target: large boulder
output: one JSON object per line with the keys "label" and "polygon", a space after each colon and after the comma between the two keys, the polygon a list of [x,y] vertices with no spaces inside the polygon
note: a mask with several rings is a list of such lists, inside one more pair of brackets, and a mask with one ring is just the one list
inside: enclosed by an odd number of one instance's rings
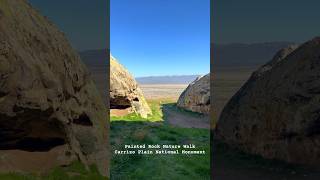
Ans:
{"label": "large boulder", "polygon": [[246,152],[260,155],[266,158],[283,160],[292,163],[306,164],[320,166],[320,59],[320,38],[316,38],[298,47],[294,46],[284,49],[275,55],[274,59],[252,74],[250,78],[244,85],[232,98],[225,107],[219,119],[216,132],[216,136],[229,144],[239,148]]}
{"label": "large boulder", "polygon": [[206,114],[210,114],[210,74],[201,77],[199,77],[191,83],[189,85],[180,96],[177,103],[177,106],[190,111]]}
{"label": "large boulder", "polygon": [[152,114],[151,110],[148,105],[140,88],[139,88],[137,83],[131,74],[112,56],[110,54],[110,108],[112,109],[125,110],[129,113],[136,113],[140,115],[145,118],[150,114]]}
{"label": "large boulder", "polygon": [[[105,106],[86,68],[81,61],[78,55],[69,44],[63,33],[24,0],[0,0],[0,7],[0,158],[0,172],[7,171],[23,171],[28,170],[39,171],[56,166],[69,164],[78,159],[87,166],[95,164],[103,175],[108,175],[108,124]],[[33,157],[30,162],[23,161],[29,157]]]}

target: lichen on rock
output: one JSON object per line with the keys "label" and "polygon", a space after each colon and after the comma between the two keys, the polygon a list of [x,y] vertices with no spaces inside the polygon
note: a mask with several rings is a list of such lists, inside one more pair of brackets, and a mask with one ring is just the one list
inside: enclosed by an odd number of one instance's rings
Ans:
{"label": "lichen on rock", "polygon": [[183,92],[180,96],[177,103],[177,106],[190,111],[206,114],[210,114],[210,74],[201,77],[199,77],[191,83],[189,85]]}

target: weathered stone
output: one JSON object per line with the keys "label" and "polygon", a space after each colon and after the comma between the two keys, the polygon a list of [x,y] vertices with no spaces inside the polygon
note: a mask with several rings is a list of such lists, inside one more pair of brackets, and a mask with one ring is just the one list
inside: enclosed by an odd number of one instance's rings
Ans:
{"label": "weathered stone", "polygon": [[180,96],[177,103],[177,106],[186,109],[190,111],[206,114],[209,114],[210,110],[210,74],[198,78],[190,84]]}
{"label": "weathered stone", "polygon": [[[97,165],[100,172],[104,175],[108,175],[108,125],[105,107],[86,68],[82,63],[78,55],[72,48],[62,33],[50,22],[24,0],[0,0],[0,107],[0,155],[5,151],[6,155],[12,152],[22,153],[35,158],[28,164],[35,170],[43,170],[36,157],[41,153],[41,158],[47,151],[49,156],[58,156],[49,158],[54,160],[53,165],[64,165],[78,159],[87,166],[93,164]],[[9,166],[11,161],[21,162],[17,159],[6,159],[0,158],[0,171],[24,171],[23,167]],[[52,153],[55,149],[59,149],[58,153]],[[26,166],[25,169],[33,169]],[[51,162],[47,161],[46,166]]]}
{"label": "weathered stone", "polygon": [[145,118],[149,115],[147,114],[152,114],[152,113],[145,99],[141,90],[138,86],[135,80],[131,74],[119,63],[117,61],[114,57],[110,55],[110,105],[111,109],[126,109],[129,113],[134,112],[140,115]]}
{"label": "weathered stone", "polygon": [[320,38],[316,38],[298,47],[290,47],[281,51],[268,63],[255,72],[245,84],[232,98],[225,107],[219,119],[216,132],[216,136],[229,144],[237,147],[248,153],[259,154],[266,158],[283,160],[292,163],[310,164],[311,165],[320,166]]}

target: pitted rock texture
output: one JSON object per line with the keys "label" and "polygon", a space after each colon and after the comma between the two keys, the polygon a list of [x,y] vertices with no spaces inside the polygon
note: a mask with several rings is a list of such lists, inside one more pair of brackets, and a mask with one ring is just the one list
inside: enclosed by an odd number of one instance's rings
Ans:
{"label": "pitted rock texture", "polygon": [[229,144],[239,148],[246,152],[260,155],[266,158],[283,160],[292,163],[306,164],[320,166],[320,38],[316,38],[297,47],[290,47],[277,53],[273,60],[268,63],[255,72],[239,91],[235,94],[225,107],[219,119],[216,132],[216,136]]}
{"label": "pitted rock texture", "polygon": [[177,103],[177,106],[185,109],[191,111],[205,114],[209,114],[210,112],[210,74],[198,78],[190,84],[189,85],[180,96]]}
{"label": "pitted rock texture", "polygon": [[[15,151],[20,150],[26,152],[49,152],[56,148],[65,153],[54,153],[58,156],[53,158],[67,164],[78,159],[86,165],[95,164],[103,175],[108,175],[108,127],[107,116],[103,102],[86,68],[81,61],[78,55],[72,48],[62,33],[50,22],[24,0],[0,0],[0,136],[0,151]],[[38,159],[34,159],[32,164],[36,164]],[[6,167],[10,170],[15,167]]]}
{"label": "pitted rock texture", "polygon": [[110,109],[126,109],[130,112],[134,112],[140,115],[145,118],[150,114],[152,114],[151,110],[147,103],[141,90],[132,75],[110,54]]}

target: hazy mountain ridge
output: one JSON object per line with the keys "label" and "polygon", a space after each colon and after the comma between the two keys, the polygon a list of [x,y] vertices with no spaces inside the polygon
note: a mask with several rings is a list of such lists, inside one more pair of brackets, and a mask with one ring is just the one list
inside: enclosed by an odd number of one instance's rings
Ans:
{"label": "hazy mountain ridge", "polygon": [[[213,44],[213,52],[214,64],[219,67],[242,66],[258,66],[263,64],[270,60],[277,51],[281,49],[298,43],[290,42],[265,42],[263,43],[255,43],[249,44],[241,43],[219,44]],[[106,49],[97,49],[95,50],[88,50],[79,52],[82,59],[85,64],[90,67],[97,67],[106,66],[107,62],[108,56]],[[144,79],[140,80],[144,83],[145,78],[151,78],[149,77],[143,77]],[[141,77],[138,78],[141,79]]]}
{"label": "hazy mountain ridge", "polygon": [[220,67],[225,66],[257,66],[264,64],[271,59],[276,52],[291,45],[298,44],[293,42],[266,42],[264,43],[258,43],[246,44],[242,43],[222,44],[213,44],[213,56],[215,65]]}

